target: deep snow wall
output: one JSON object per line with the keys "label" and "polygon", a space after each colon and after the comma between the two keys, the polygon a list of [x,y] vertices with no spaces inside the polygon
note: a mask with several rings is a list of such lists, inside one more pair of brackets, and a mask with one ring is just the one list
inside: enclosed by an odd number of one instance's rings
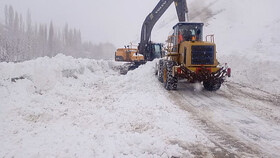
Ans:
{"label": "deep snow wall", "polygon": [[214,146],[208,139],[195,128],[195,124],[189,119],[189,115],[178,107],[169,99],[168,95],[153,73],[154,62],[150,62],[125,75],[120,75],[117,70],[118,63],[111,61],[100,61],[85,59],[76,59],[62,55],[51,58],[41,58],[21,63],[0,63],[0,128],[0,147],[0,157],[107,157],[192,157],[191,152],[171,142],[184,141],[191,147],[195,144],[201,144],[209,146]]}
{"label": "deep snow wall", "polygon": [[[92,83],[105,77],[104,75],[109,76],[119,74],[116,70],[119,64],[113,61],[94,60],[88,59],[76,59],[70,56],[66,56],[62,54],[60,54],[52,58],[45,57],[34,60],[27,61],[22,63],[0,63],[0,86],[3,87],[10,86],[11,82],[29,82],[29,84],[22,84],[22,89],[27,88],[31,93],[35,92],[39,93],[48,90],[53,89],[58,82],[64,83],[64,78],[72,78],[79,79],[79,77],[84,77],[88,75],[94,75],[93,79],[90,80]],[[30,84],[30,88],[23,87]],[[2,87],[1,90],[5,90]],[[0,94],[5,94],[4,92]]]}

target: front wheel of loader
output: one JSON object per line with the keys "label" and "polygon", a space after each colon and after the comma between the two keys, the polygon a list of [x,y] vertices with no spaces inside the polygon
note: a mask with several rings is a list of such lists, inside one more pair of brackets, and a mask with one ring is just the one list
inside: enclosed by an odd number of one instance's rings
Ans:
{"label": "front wheel of loader", "polygon": [[176,62],[172,61],[166,61],[164,64],[164,86],[166,90],[175,90],[177,89],[177,85],[178,81],[177,77],[172,75],[173,67],[174,66],[176,66]]}
{"label": "front wheel of loader", "polygon": [[158,68],[158,79],[162,84],[164,80],[163,76],[164,78],[164,70],[163,72],[164,65],[164,61],[162,58],[160,61],[159,59]]}
{"label": "front wheel of loader", "polygon": [[203,82],[204,88],[209,91],[218,91],[216,90],[220,89],[221,85],[221,83],[219,82]]}

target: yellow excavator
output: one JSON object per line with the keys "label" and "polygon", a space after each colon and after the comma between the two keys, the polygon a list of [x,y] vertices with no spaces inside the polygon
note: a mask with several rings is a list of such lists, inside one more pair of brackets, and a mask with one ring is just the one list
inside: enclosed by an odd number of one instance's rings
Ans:
{"label": "yellow excavator", "polygon": [[[146,63],[148,61],[146,60],[144,55],[139,53],[139,49],[137,48],[133,48],[131,44],[131,46],[128,45],[123,48],[118,48],[116,52],[115,53],[115,61],[124,62],[125,62],[120,68],[120,74],[125,75],[128,71],[133,70],[137,68],[141,65]],[[159,43],[155,43],[149,42],[146,46],[146,52],[149,52],[149,54],[152,54],[152,59],[158,58],[162,58],[163,56],[163,44]]]}
{"label": "yellow excavator", "polygon": [[117,50],[115,56],[115,61],[119,61],[134,62],[144,62],[144,56],[139,54],[137,54],[138,50],[139,49],[133,48],[120,48],[118,49]]}
{"label": "yellow excavator", "polygon": [[127,62],[126,63],[121,69],[121,74],[126,74],[127,71],[132,70],[136,68],[140,65],[146,63],[147,61],[151,61],[157,58],[161,58],[164,56],[163,45],[162,43],[155,43],[151,42],[151,33],[153,28],[156,23],[173,2],[174,3],[176,8],[178,19],[181,23],[182,22],[186,21],[188,9],[187,10],[187,5],[186,0],[160,0],[152,12],[148,15],[143,23],[141,31],[141,39],[139,44],[137,48],[133,48],[129,46],[125,46],[125,48],[119,48],[115,53],[115,61],[123,62]]}
{"label": "yellow excavator", "polygon": [[125,48],[118,48],[116,52],[115,53],[115,61],[126,62],[125,64],[120,67],[120,74],[125,75],[129,70],[133,70],[137,68],[138,68],[138,66],[145,63],[145,60],[143,55],[138,53],[138,49],[137,48],[133,48],[131,44],[131,48],[128,44],[128,46],[125,46]]}

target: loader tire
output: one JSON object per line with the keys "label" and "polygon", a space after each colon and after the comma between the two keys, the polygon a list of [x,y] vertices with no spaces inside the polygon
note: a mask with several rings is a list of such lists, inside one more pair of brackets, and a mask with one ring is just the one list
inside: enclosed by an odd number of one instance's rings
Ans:
{"label": "loader tire", "polygon": [[163,72],[164,65],[164,61],[162,58],[160,61],[159,59],[158,70],[158,79],[162,84],[163,82],[163,76],[164,70]]}
{"label": "loader tire", "polygon": [[176,62],[172,61],[166,61],[164,64],[164,86],[166,90],[175,90],[177,89],[177,85],[178,81],[177,77],[172,75],[173,66],[176,66]]}
{"label": "loader tire", "polygon": [[209,91],[218,91],[216,90],[220,89],[221,85],[221,82],[214,82],[216,83],[212,82],[203,82],[204,88]]}

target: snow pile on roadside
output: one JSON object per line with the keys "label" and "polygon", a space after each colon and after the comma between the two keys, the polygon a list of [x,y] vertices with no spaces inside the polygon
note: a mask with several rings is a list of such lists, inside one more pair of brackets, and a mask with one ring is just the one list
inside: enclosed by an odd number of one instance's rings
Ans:
{"label": "snow pile on roadside", "polygon": [[[168,98],[168,94],[158,82],[153,73],[153,62],[144,65],[134,71],[129,72],[126,76],[120,76],[113,68],[118,65],[114,62],[77,59],[60,55],[53,58],[42,58],[22,63],[1,63],[0,108],[0,147],[0,157],[117,157],[169,157],[173,156],[186,157],[192,157],[191,149],[198,145],[210,147],[214,145],[203,135],[197,131],[194,124],[186,113],[171,103]],[[12,83],[10,78],[16,78],[24,75],[24,79],[19,79]]]}
{"label": "snow pile on roadside", "polygon": [[246,57],[240,57],[236,55],[231,55],[229,56],[224,56],[221,58],[223,61],[227,61],[232,69],[233,73],[231,78],[227,79],[232,82],[241,84],[245,86],[249,86],[253,87],[258,88],[267,92],[274,95],[280,95],[280,72],[277,67],[280,67],[280,63],[271,61],[261,60],[257,61],[253,61]]}
{"label": "snow pile on roadside", "polygon": [[38,58],[38,59],[15,64],[13,63],[1,63],[0,70],[1,71],[0,78],[3,82],[2,84],[9,84],[11,80],[15,79],[17,83],[18,82],[22,82],[19,78],[23,78],[28,79],[23,82],[32,82],[34,88],[38,91],[43,91],[53,89],[58,82],[63,82],[63,77],[70,78],[75,78],[77,79],[80,75],[81,77],[85,74],[94,73],[96,79],[104,78],[104,75],[110,75],[117,74],[113,69],[118,66],[115,62],[111,61],[99,61],[84,59],[75,59],[72,57],[60,54],[53,58],[43,57],[45,58]]}

